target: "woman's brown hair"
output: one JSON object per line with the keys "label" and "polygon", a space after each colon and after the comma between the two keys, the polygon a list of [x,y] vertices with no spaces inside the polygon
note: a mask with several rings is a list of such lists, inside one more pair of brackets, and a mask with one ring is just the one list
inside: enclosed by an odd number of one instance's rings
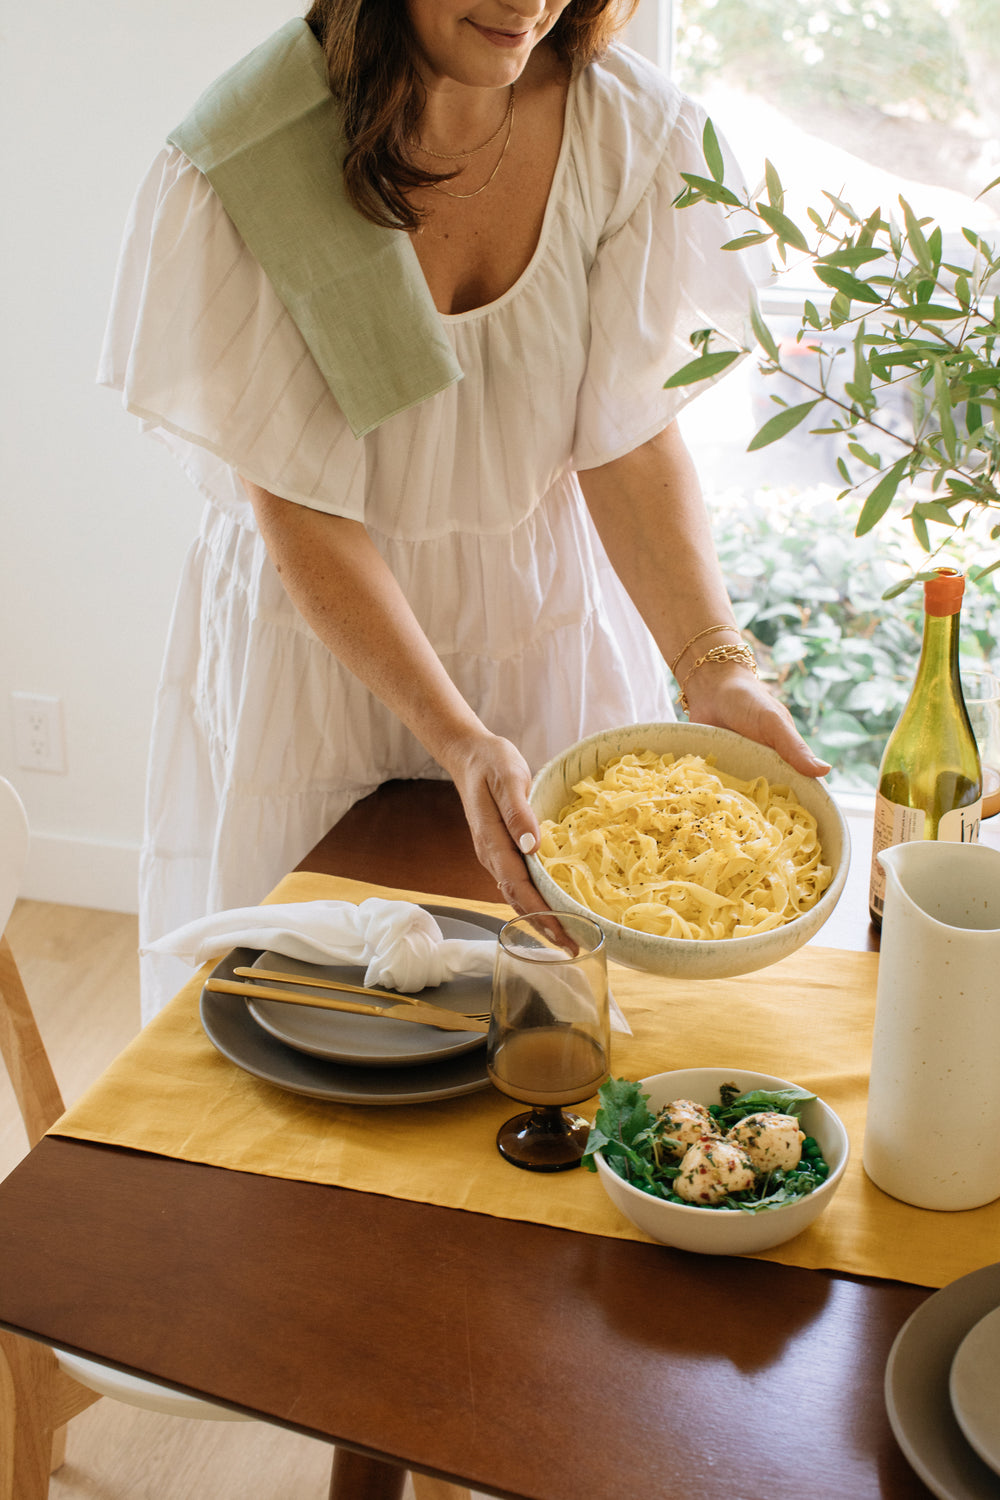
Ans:
{"label": "woman's brown hair", "polygon": [[[325,53],[332,92],[341,104],[347,149],[343,165],[345,188],[356,210],[375,223],[393,228],[416,229],[421,218],[406,199],[409,190],[449,178],[422,170],[412,160],[408,143],[416,133],[423,102],[422,90],[413,61],[414,40],[403,0],[314,0],[305,18]],[[584,66],[602,54],[636,9],[639,0],[571,0],[547,38],[559,56],[573,67]]]}

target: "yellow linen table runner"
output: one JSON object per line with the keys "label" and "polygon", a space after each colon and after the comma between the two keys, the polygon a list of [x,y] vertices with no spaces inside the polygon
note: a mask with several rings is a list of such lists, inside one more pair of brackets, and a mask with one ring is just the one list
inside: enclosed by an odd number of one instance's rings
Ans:
{"label": "yellow linen table runner", "polygon": [[[199,998],[211,962],[200,971],[50,1132],[235,1170],[337,1186],[618,1238],[646,1240],[610,1203],[597,1175],[584,1170],[552,1175],[523,1172],[505,1162],[494,1147],[497,1128],[518,1107],[491,1087],[465,1097],[400,1106],[343,1105],[291,1093],[247,1073],[218,1053],[199,1023]],[[864,1176],[861,1159],[878,960],[876,954],[809,947],[769,968],[734,980],[669,980],[612,965],[611,984],[634,1035],[612,1034],[612,1073],[632,1080],[675,1068],[714,1066],[764,1071],[812,1089],[836,1110],[849,1130],[852,1156],[845,1178],[827,1211],[798,1238],[756,1257],[802,1267],[830,1269],[940,1287],[1000,1256],[1000,1201],[972,1211],[949,1213],[915,1209],[886,1196]],[[377,895],[508,917],[507,907],[376,887],[330,876],[296,872],[283,880],[267,901],[362,900]],[[593,1116],[596,1100],[579,1108]]]}

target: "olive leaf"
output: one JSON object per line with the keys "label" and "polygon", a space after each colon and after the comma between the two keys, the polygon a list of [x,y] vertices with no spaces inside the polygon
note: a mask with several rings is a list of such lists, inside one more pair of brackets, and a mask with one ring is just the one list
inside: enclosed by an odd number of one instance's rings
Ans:
{"label": "olive leaf", "polygon": [[818,261],[815,266],[815,274],[825,284],[844,293],[849,299],[861,301],[877,305],[882,304],[883,298],[873,287],[847,272]]}
{"label": "olive leaf", "polygon": [[716,376],[744,354],[744,350],[727,350],[706,353],[682,367],[664,382],[664,389],[674,388],[698,382]]}
{"label": "olive leaf", "polygon": [[907,470],[908,460],[904,458],[897,461],[882,477],[866,498],[862,511],[856,526],[856,535],[863,536],[879,521],[889,508]]}
{"label": "olive leaf", "polygon": [[724,159],[713,123],[708,118],[703,131],[703,148],[706,160],[712,179],[718,183],[722,183],[725,173]]}
{"label": "olive leaf", "polygon": [[818,398],[793,407],[785,408],[762,425],[748,446],[748,451],[755,451],[779,439],[799,425],[819,403]]}
{"label": "olive leaf", "polygon": [[751,306],[751,320],[753,329],[758,342],[773,362],[780,359],[778,346],[770,330],[764,321],[755,302]]}
{"label": "olive leaf", "polygon": [[757,202],[756,211],[761,218],[775,234],[781,243],[788,244],[801,251],[808,251],[809,247],[805,236],[799,227],[779,209],[763,202]]}

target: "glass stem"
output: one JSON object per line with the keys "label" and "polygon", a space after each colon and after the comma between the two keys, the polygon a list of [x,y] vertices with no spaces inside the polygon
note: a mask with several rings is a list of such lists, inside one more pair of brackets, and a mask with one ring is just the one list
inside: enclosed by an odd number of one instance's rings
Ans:
{"label": "glass stem", "polygon": [[566,1135],[570,1132],[571,1126],[560,1105],[550,1104],[533,1106],[531,1113],[531,1127],[548,1135]]}

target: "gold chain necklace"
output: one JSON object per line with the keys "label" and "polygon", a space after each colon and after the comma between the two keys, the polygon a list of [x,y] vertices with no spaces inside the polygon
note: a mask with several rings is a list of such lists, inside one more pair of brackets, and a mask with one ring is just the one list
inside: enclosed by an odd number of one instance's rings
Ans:
{"label": "gold chain necklace", "polygon": [[505,120],[507,124],[507,134],[504,144],[497,162],[489,176],[481,186],[471,192],[463,193],[448,189],[436,182],[429,184],[438,192],[456,199],[468,199],[477,196],[487,188],[495,178],[506,155],[512,135],[514,112],[514,90],[512,85],[509,107]]}
{"label": "gold chain necklace", "polygon": [[510,88],[510,94],[506,112],[497,128],[486,141],[479,146],[470,150],[453,153],[446,153],[435,151],[416,142],[411,143],[424,154],[443,160],[454,160],[471,157],[479,154],[497,139],[512,116],[514,104],[514,84]]}

